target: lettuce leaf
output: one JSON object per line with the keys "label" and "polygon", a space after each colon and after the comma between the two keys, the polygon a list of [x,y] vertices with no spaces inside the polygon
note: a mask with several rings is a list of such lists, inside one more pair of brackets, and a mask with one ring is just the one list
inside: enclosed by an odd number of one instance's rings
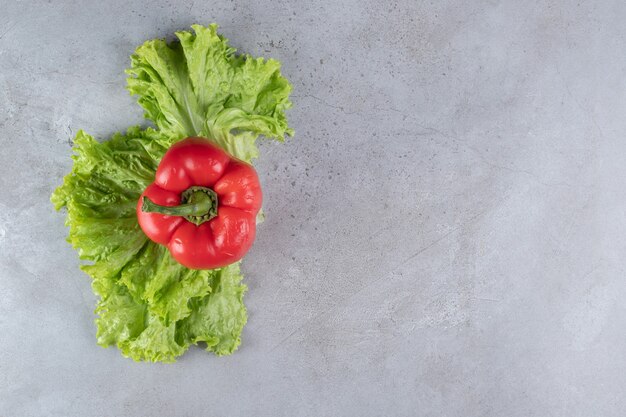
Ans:
{"label": "lettuce leaf", "polygon": [[126,71],[130,76],[127,80],[129,92],[138,96],[138,103],[144,108],[146,117],[154,122],[162,133],[178,139],[190,136],[202,136],[212,138],[227,151],[241,159],[248,161],[259,156],[255,141],[259,135],[283,141],[286,135],[293,135],[293,130],[288,127],[285,112],[291,105],[289,98],[291,84],[280,74],[280,63],[272,59],[254,58],[247,55],[235,55],[235,49],[228,45],[228,40],[217,34],[217,24],[206,27],[192,25],[194,33],[183,31],[175,33],[179,41],[168,44],[160,39],[148,41],[138,48],[131,58],[131,68]]}
{"label": "lettuce leaf", "polygon": [[208,350],[220,355],[231,354],[239,345],[241,341],[240,336],[247,319],[247,313],[243,301],[243,296],[248,287],[240,283],[243,277],[240,272],[239,263],[236,263],[220,270],[213,278],[210,284],[213,291],[211,295],[201,298],[195,298],[190,301],[191,314],[180,322],[179,332],[186,343],[192,343],[205,342]]}
{"label": "lettuce leaf", "polygon": [[[230,353],[238,346],[240,333],[246,321],[246,311],[241,297],[246,287],[240,284],[241,277],[237,264],[218,270],[190,270],[177,263],[165,248],[148,240],[136,222],[135,206],[142,191],[153,179],[158,162],[172,140],[151,129],[130,128],[125,135],[117,134],[109,141],[99,143],[81,130],[75,140],[73,171],[65,177],[63,185],[53,193],[52,200],[56,208],[67,207],[66,225],[70,226],[69,242],[78,250],[80,258],[90,263],[80,267],[92,277],[94,290],[101,298],[96,309],[100,317],[96,320],[98,343],[104,346],[116,344],[125,356],[138,360],[171,362],[186,350],[190,343],[210,341],[209,349],[219,354]],[[205,317],[212,326],[188,325],[198,321],[198,317]],[[192,309],[198,309],[192,321],[180,322],[192,314]]]}

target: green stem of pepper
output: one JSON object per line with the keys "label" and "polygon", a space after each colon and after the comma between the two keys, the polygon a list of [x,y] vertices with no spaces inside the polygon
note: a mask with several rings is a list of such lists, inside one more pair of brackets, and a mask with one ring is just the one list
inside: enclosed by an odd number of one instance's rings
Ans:
{"label": "green stem of pepper", "polygon": [[198,225],[211,219],[217,216],[218,203],[216,194],[212,189],[198,186],[193,186],[186,190],[181,195],[181,201],[184,203],[177,206],[164,206],[156,204],[148,198],[144,196],[142,200],[142,211],[162,214],[170,216],[179,216],[184,217],[189,221]]}

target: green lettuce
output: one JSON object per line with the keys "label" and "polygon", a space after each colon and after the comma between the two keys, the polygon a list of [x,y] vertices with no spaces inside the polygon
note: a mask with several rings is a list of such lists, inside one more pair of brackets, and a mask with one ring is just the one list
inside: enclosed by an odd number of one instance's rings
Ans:
{"label": "green lettuce", "polygon": [[126,71],[130,76],[127,80],[130,93],[139,96],[138,102],[145,110],[145,116],[154,122],[162,133],[178,138],[197,136],[210,137],[231,154],[248,161],[258,156],[258,150],[253,144],[259,135],[283,141],[286,136],[294,133],[288,126],[284,111],[292,106],[289,97],[292,85],[280,74],[280,65],[278,61],[235,54],[235,49],[228,45],[228,40],[217,34],[217,27],[214,23],[208,27],[193,25],[195,34],[185,31],[175,33],[180,42],[168,43],[159,39],[146,42],[131,56],[131,68]]}
{"label": "green lettuce", "polygon": [[261,135],[279,140],[293,133],[288,127],[284,112],[291,104],[288,98],[292,86],[281,76],[279,62],[238,55],[218,33],[216,25],[205,27],[193,25],[195,33],[177,32],[178,41],[168,44],[161,40],[148,41],[132,55],[127,87],[145,110],[145,116],[156,124],[156,129],[134,127],[101,143],[81,130],[74,138],[73,168],[50,198],[57,210],[65,207],[67,211],[68,240],[86,263],[80,268],[92,277],[92,286],[99,299],[96,309],[97,343],[103,346],[116,345],[124,356],[137,360],[172,362],[192,344],[204,343],[207,350],[219,355],[230,354],[239,346],[241,333],[247,319],[243,298],[246,288],[241,282],[240,262],[216,270],[190,270],[177,263],[166,248],[147,239],[137,224],[135,208],[140,194],[154,179],[156,169],[162,156],[173,143],[187,136],[197,135],[211,138],[233,155],[248,162],[259,154],[254,141]]}

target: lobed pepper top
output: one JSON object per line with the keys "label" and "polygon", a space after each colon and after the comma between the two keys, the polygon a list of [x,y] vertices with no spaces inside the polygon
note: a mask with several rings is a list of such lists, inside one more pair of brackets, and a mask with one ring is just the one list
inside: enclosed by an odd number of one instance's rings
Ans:
{"label": "lobed pepper top", "polygon": [[137,215],[140,227],[151,240],[168,247],[173,257],[181,264],[192,269],[210,269],[222,267],[240,260],[250,248],[255,238],[256,216],[262,205],[262,195],[257,173],[251,165],[234,158],[206,139],[191,137],[174,144],[165,154],[156,172],[155,180],[142,194],[137,205]]}

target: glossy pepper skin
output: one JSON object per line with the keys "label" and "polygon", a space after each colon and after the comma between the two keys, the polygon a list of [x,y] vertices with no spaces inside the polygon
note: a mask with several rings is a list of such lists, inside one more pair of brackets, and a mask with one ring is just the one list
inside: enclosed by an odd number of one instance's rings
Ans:
{"label": "glossy pepper skin", "polygon": [[181,264],[192,269],[215,269],[231,264],[241,259],[250,248],[255,238],[256,218],[262,202],[262,193],[257,173],[251,165],[234,158],[205,138],[190,137],[176,143],[166,152],[156,172],[155,181],[142,193],[137,205],[137,216],[140,227],[151,240],[168,247],[173,257]]}

